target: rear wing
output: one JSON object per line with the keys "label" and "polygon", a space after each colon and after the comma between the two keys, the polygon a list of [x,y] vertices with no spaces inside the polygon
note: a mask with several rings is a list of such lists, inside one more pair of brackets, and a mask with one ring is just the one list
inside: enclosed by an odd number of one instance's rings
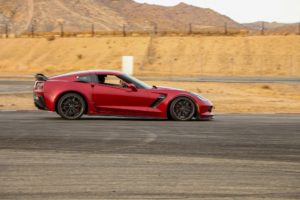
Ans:
{"label": "rear wing", "polygon": [[39,81],[46,81],[49,79],[43,74],[36,74],[35,77],[36,80]]}

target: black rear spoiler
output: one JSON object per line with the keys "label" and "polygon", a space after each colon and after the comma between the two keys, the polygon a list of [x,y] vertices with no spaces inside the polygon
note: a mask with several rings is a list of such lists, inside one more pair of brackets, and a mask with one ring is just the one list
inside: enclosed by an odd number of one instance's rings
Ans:
{"label": "black rear spoiler", "polygon": [[37,81],[46,81],[49,79],[43,74],[36,74],[35,77]]}

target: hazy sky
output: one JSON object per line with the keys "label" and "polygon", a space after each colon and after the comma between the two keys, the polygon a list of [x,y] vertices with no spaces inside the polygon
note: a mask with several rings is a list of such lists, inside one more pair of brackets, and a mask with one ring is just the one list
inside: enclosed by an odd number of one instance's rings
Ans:
{"label": "hazy sky", "polygon": [[273,22],[273,21],[289,23],[300,22],[300,0],[135,0],[135,1],[143,3],[145,2],[151,4],[159,4],[167,6],[172,6],[177,4],[180,2],[184,2],[188,4],[192,4],[201,7],[210,8],[222,14],[226,15],[235,20],[242,23],[248,22],[261,21],[266,21]]}

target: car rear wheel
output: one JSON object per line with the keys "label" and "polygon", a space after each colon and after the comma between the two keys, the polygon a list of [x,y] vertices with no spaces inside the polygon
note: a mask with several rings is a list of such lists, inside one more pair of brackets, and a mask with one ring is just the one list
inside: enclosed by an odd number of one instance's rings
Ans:
{"label": "car rear wheel", "polygon": [[194,116],[195,112],[195,106],[192,100],[186,97],[180,97],[178,98],[177,98],[171,103],[170,108],[170,114],[172,118],[173,119],[177,121],[187,121],[191,120]]}
{"label": "car rear wheel", "polygon": [[67,93],[60,98],[57,105],[57,112],[61,117],[65,119],[72,120],[80,119],[85,112],[86,104],[83,98],[79,95],[75,93]]}

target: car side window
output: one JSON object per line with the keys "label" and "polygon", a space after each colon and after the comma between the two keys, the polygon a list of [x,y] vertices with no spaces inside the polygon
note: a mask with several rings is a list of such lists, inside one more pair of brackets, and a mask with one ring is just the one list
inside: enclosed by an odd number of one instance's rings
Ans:
{"label": "car side window", "polygon": [[79,82],[88,83],[92,82],[92,79],[90,75],[86,75],[82,76],[77,76],[77,79]]}
{"label": "car side window", "polygon": [[127,83],[118,77],[114,75],[98,75],[98,83],[101,84],[111,86],[123,88],[126,88],[127,87]]}

